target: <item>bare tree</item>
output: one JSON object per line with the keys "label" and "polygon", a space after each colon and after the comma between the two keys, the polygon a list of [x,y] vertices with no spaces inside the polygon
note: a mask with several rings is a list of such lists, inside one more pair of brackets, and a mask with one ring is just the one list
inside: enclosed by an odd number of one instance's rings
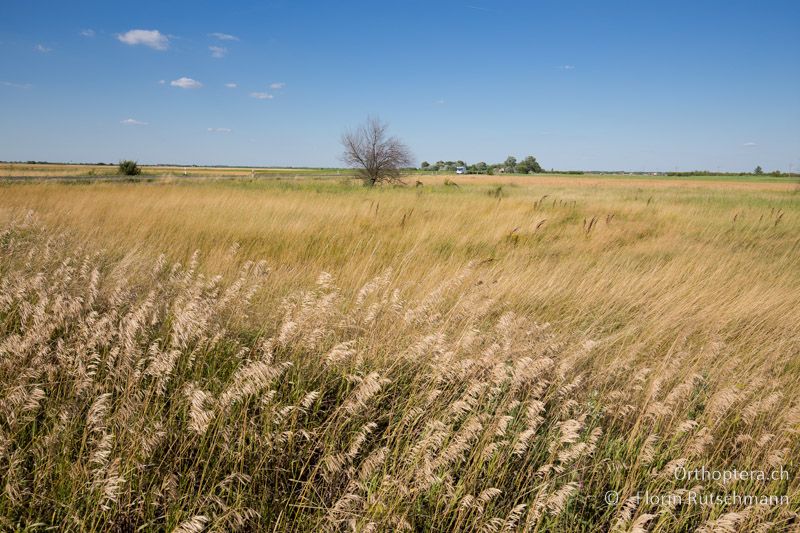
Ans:
{"label": "bare tree", "polygon": [[388,125],[377,118],[368,117],[365,123],[354,131],[346,131],[341,138],[341,142],[344,148],[342,159],[346,165],[356,168],[359,178],[368,186],[373,186],[377,183],[388,182],[401,182],[401,169],[413,166],[413,159],[409,148],[396,137],[387,136]]}

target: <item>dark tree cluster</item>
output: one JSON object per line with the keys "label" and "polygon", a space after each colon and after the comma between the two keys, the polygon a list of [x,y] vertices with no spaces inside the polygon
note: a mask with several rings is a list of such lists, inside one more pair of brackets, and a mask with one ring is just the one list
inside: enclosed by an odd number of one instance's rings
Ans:
{"label": "dark tree cluster", "polygon": [[528,156],[519,161],[513,156],[509,156],[504,162],[500,163],[488,164],[483,161],[468,165],[463,160],[453,161],[438,161],[432,164],[424,160],[420,165],[420,169],[424,171],[438,171],[455,172],[458,167],[464,167],[469,174],[486,174],[490,175],[498,173],[517,173],[521,174],[540,173],[544,171],[534,156]]}

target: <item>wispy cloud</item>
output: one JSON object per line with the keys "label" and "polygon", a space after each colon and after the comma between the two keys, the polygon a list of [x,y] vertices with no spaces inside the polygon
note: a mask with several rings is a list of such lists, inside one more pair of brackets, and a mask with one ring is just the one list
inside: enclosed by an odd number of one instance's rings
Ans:
{"label": "wispy cloud", "polygon": [[575,66],[574,65],[566,64],[565,65],[561,65],[557,67],[558,69],[563,70],[574,70],[575,68]]}
{"label": "wispy cloud", "polygon": [[225,87],[232,89],[234,89],[238,87],[238,84],[236,83],[230,82],[232,83],[227,83],[226,82]]}
{"label": "wispy cloud", "polygon": [[256,99],[263,100],[270,100],[274,98],[275,97],[271,94],[264,92],[253,92],[249,94],[251,95],[250,96]]}
{"label": "wispy cloud", "polygon": [[758,146],[758,144],[754,142],[746,142],[741,146],[748,147],[754,147]]}
{"label": "wispy cloud", "polygon": [[434,102],[437,105],[443,105],[445,104],[445,100],[443,99],[439,99]]}
{"label": "wispy cloud", "polygon": [[34,50],[41,53],[47,53],[52,51],[52,48],[50,48],[42,44],[39,44],[35,45]]}
{"label": "wispy cloud", "polygon": [[239,41],[240,39],[236,36],[229,34],[217,32],[213,32],[215,33],[210,33],[209,36],[222,41]]}
{"label": "wispy cloud", "polygon": [[211,52],[211,58],[223,58],[228,54],[228,49],[224,47],[216,46],[209,46],[208,48]]}
{"label": "wispy cloud", "polygon": [[275,90],[279,90],[285,88],[286,84],[283,82],[274,82],[269,85],[269,88]]}
{"label": "wispy cloud", "polygon": [[0,85],[13,88],[20,89],[29,89],[33,86],[29,83],[25,83],[23,84],[6,81],[0,81]]}
{"label": "wispy cloud", "polygon": [[80,36],[90,38],[94,37],[96,34],[94,30],[92,29],[83,29],[79,34]]}
{"label": "wispy cloud", "polygon": [[218,133],[227,134],[232,132],[232,129],[228,128],[207,128],[207,131],[213,133]]}
{"label": "wispy cloud", "polygon": [[469,9],[470,9],[487,12],[495,12],[497,11],[491,9],[479,6],[471,5],[466,5],[465,7]]}
{"label": "wispy cloud", "polygon": [[130,118],[128,118],[121,121],[119,122],[124,125],[135,126],[141,126],[146,125],[149,123]]}
{"label": "wispy cloud", "polygon": [[178,87],[184,89],[196,89],[200,88],[204,85],[200,82],[191,78],[186,77],[182,77],[178,79],[171,81],[170,85],[174,87]]}
{"label": "wispy cloud", "polygon": [[143,45],[159,51],[167,50],[169,46],[169,38],[157,30],[150,30],[134,29],[122,34],[118,34],[117,38],[119,41],[129,45]]}

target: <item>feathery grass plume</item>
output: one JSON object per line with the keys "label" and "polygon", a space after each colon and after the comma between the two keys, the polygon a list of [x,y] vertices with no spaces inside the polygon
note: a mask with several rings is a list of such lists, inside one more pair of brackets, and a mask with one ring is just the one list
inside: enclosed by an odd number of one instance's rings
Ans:
{"label": "feathery grass plume", "polygon": [[578,492],[580,486],[575,482],[570,482],[565,484],[547,497],[545,505],[549,513],[553,515],[557,515],[564,511],[570,498]]}
{"label": "feathery grass plume", "polygon": [[693,435],[686,448],[687,455],[694,457],[699,457],[709,448],[714,441],[713,435],[708,427],[703,427]]}
{"label": "feathery grass plume", "polygon": [[435,307],[440,304],[450,290],[454,289],[463,284],[472,273],[474,269],[474,263],[469,263],[466,267],[462,269],[457,275],[440,284],[437,288],[432,291],[414,308],[407,309],[403,318],[407,323],[424,322],[430,322],[436,318]]}
{"label": "feathery grass plume", "polygon": [[327,519],[330,525],[334,525],[339,522],[346,520],[351,516],[355,514],[357,508],[363,506],[363,497],[357,494],[351,493],[347,493],[337,500],[328,512]]}
{"label": "feathery grass plume", "polygon": [[21,405],[20,410],[21,418],[27,420],[34,416],[39,410],[41,401],[46,398],[45,392],[38,386],[34,386],[29,390],[24,388],[24,393],[20,400]]}
{"label": "feathery grass plume", "polygon": [[458,420],[471,411],[476,405],[482,392],[487,388],[488,384],[484,382],[473,382],[468,384],[468,388],[459,399],[452,404],[448,409],[449,416],[454,420]]}
{"label": "feathery grass plume", "polygon": [[708,520],[697,529],[697,533],[735,533],[738,529],[738,525],[746,519],[748,515],[747,510],[739,512],[732,512],[726,513],[718,518],[712,520]]}
{"label": "feathery grass plume", "polygon": [[160,393],[166,392],[167,385],[171,378],[177,362],[183,352],[177,349],[170,349],[164,350],[160,349],[158,341],[151,344],[148,350],[149,363],[145,369],[144,374],[155,378],[155,382]]}
{"label": "feathery grass plume", "polygon": [[483,523],[480,529],[481,532],[486,533],[497,533],[504,526],[505,522],[502,518],[498,517],[492,517]]}
{"label": "feathery grass plume", "polygon": [[641,447],[638,458],[641,463],[645,465],[648,465],[653,462],[656,454],[656,445],[659,440],[659,436],[655,434],[652,434],[647,436]]}
{"label": "feathery grass plume", "polygon": [[343,471],[347,458],[343,453],[326,454],[322,459],[321,462],[324,468],[322,474],[326,481],[330,482],[333,478],[336,475]]}
{"label": "feathery grass plume", "polygon": [[687,433],[693,430],[700,425],[698,423],[696,420],[686,420],[681,422],[675,430],[675,433],[679,435],[682,434]]}
{"label": "feathery grass plume", "polygon": [[569,419],[558,424],[558,438],[551,443],[550,449],[552,453],[558,448],[566,444],[571,444],[577,441],[584,426],[584,420],[580,419]]}
{"label": "feathery grass plume", "polygon": [[790,452],[789,448],[782,448],[777,450],[771,451],[766,455],[766,463],[771,470],[776,470],[788,464],[786,459]]}
{"label": "feathery grass plume", "polygon": [[200,533],[205,530],[206,525],[209,521],[208,517],[204,515],[196,515],[180,523],[176,528],[172,530],[172,533]]}
{"label": "feathery grass plume", "polygon": [[620,505],[615,517],[615,521],[611,530],[615,532],[628,531],[629,529],[628,525],[632,519],[634,514],[640,503],[640,497],[637,495],[628,498]]}
{"label": "feathery grass plume", "polygon": [[583,457],[591,455],[594,451],[598,440],[602,432],[602,428],[598,427],[593,429],[589,436],[585,442],[579,442],[560,451],[557,456],[558,461],[564,464],[571,463]]}
{"label": "feathery grass plume", "polygon": [[368,455],[360,465],[358,470],[357,477],[360,483],[365,483],[376,474],[378,470],[384,463],[389,452],[389,447],[379,447]]}
{"label": "feathery grass plume", "polygon": [[416,462],[430,456],[432,452],[440,448],[450,433],[450,427],[439,420],[433,419],[428,419],[420,433],[421,437],[410,448],[407,454],[403,459],[407,466],[412,466]]}
{"label": "feathery grass plume", "polygon": [[164,428],[164,424],[162,420],[157,420],[148,425],[142,433],[139,439],[139,451],[138,456],[141,462],[145,462],[150,459],[153,453],[164,440],[167,434]]}
{"label": "feathery grass plume", "polygon": [[357,341],[351,340],[349,341],[341,342],[336,345],[325,355],[324,360],[326,365],[334,365],[338,363],[353,358],[357,351],[353,348],[356,342]]}
{"label": "feathery grass plume", "polygon": [[435,461],[432,466],[434,470],[448,466],[463,460],[466,453],[470,448],[484,427],[484,423],[480,416],[472,416],[465,421],[462,426],[452,437]]}
{"label": "feathery grass plume", "polygon": [[517,439],[512,452],[514,456],[522,456],[527,450],[531,440],[535,436],[544,420],[541,414],[545,408],[544,403],[538,400],[531,400],[526,409],[526,416],[527,424],[524,430],[518,434]]}
{"label": "feathery grass plume", "polygon": [[687,461],[687,458],[680,457],[682,458],[677,458],[670,461],[664,466],[658,474],[660,478],[665,479],[674,479],[675,472],[679,469],[684,468]]}
{"label": "feathery grass plume", "polygon": [[331,289],[333,282],[333,277],[330,273],[326,272],[321,272],[318,276],[316,282],[317,286],[323,289]]}
{"label": "feathery grass plume", "polygon": [[16,449],[6,458],[5,481],[2,494],[15,506],[21,505],[30,495],[30,491],[27,485],[23,464],[27,459],[27,455],[24,450]]}
{"label": "feathery grass plume", "polygon": [[775,391],[761,399],[755,400],[745,407],[742,413],[742,418],[747,424],[751,424],[759,417],[773,410],[780,402],[783,398],[783,394],[779,391]]}
{"label": "feathery grass plume", "polygon": [[374,431],[377,426],[377,424],[373,422],[369,422],[360,429],[353,438],[345,455],[348,460],[353,461],[358,454],[362,446],[370,434]]}
{"label": "feathery grass plume", "polygon": [[383,378],[377,372],[373,372],[362,378],[359,376],[350,376],[358,385],[341,406],[342,410],[350,415],[354,415],[359,411],[367,407],[367,402],[373,397],[379,393],[383,387],[392,381],[387,378]]}
{"label": "feathery grass plume", "polygon": [[120,459],[115,459],[107,468],[104,479],[95,483],[101,487],[101,508],[106,511],[111,510],[117,502],[119,494],[126,481],[124,477],[119,474],[119,469]]}
{"label": "feathery grass plume", "polygon": [[193,383],[187,383],[184,388],[184,392],[189,402],[189,427],[192,431],[201,436],[204,435],[215,416],[215,412],[214,407],[216,403],[211,395]]}
{"label": "feathery grass plume", "polygon": [[318,391],[310,391],[304,395],[299,404],[300,408],[303,412],[307,412],[320,397],[321,393]]}
{"label": "feathery grass plume", "polygon": [[95,438],[95,447],[90,456],[89,463],[95,467],[94,472],[95,477],[102,474],[103,470],[108,463],[114,443],[114,433],[104,432],[100,434],[100,436]]}
{"label": "feathery grass plume", "polygon": [[644,513],[637,518],[632,525],[629,533],[647,533],[646,524],[657,516],[653,514],[648,514]]}
{"label": "feathery grass plume", "polygon": [[517,530],[517,527],[527,507],[527,504],[523,503],[515,506],[509,513],[506,517],[503,524],[502,529],[503,532],[512,532]]}
{"label": "feathery grass plume", "polygon": [[386,269],[379,275],[373,278],[360,288],[356,295],[355,303],[355,307],[359,308],[363,306],[366,300],[370,295],[383,290],[388,286],[394,273],[393,269],[390,267]]}
{"label": "feathery grass plume", "polygon": [[782,429],[788,433],[793,434],[800,433],[800,402],[783,411],[783,420]]}
{"label": "feathery grass plume", "polygon": [[484,507],[503,492],[501,490],[494,487],[491,487],[481,491],[476,500],[478,503],[482,512]]}
{"label": "feathery grass plume", "polygon": [[718,391],[711,397],[706,406],[705,413],[713,422],[718,423],[722,420],[734,403],[739,399],[740,395],[736,388],[729,387]]}
{"label": "feathery grass plume", "polygon": [[459,503],[459,509],[466,510],[474,508],[476,505],[476,497],[470,494],[465,494],[467,495],[463,496]]}
{"label": "feathery grass plume", "polygon": [[292,366],[292,362],[288,361],[275,365],[262,361],[254,361],[239,368],[233,376],[230,384],[220,396],[218,402],[221,410],[225,411],[233,405],[248,396],[255,395],[266,389],[269,385],[287,369]]}
{"label": "feathery grass plume", "polygon": [[106,430],[105,420],[108,413],[110,401],[112,394],[107,392],[99,395],[93,402],[89,409],[86,419],[87,426],[91,432],[102,432]]}

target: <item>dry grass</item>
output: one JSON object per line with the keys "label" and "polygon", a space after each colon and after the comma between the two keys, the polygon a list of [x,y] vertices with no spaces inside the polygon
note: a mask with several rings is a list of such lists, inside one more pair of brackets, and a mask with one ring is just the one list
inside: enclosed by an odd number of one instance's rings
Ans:
{"label": "dry grass", "polygon": [[[342,182],[246,181],[0,185],[0,398],[0,514],[5,528],[232,530],[499,530],[568,531],[790,530],[797,526],[800,507],[796,470],[800,447],[800,250],[798,196],[790,187],[762,183],[723,189],[716,183],[656,182],[562,178],[461,180],[457,189],[434,176],[421,188],[367,190]],[[705,494],[734,490],[739,494],[788,497],[783,505],[726,504],[669,506],[636,499],[637,493],[685,495],[689,489]],[[703,467],[711,470],[784,468],[790,480],[719,482],[675,479],[675,469]],[[604,503],[605,492],[618,491],[619,505]]]}

